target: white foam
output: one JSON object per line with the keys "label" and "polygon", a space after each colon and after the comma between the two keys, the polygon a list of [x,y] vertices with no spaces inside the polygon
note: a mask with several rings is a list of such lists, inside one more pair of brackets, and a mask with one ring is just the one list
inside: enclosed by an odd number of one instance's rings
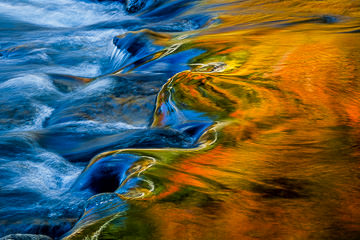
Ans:
{"label": "white foam", "polygon": [[41,152],[35,157],[38,161],[26,160],[27,159],[10,161],[1,165],[0,170],[5,169],[11,169],[14,176],[8,179],[9,183],[1,187],[5,191],[16,191],[20,189],[28,189],[28,190],[40,193],[45,196],[53,198],[60,198],[63,193],[69,190],[72,184],[82,171],[82,167],[76,166],[68,162],[64,159],[54,153],[39,150]]}
{"label": "white foam", "polygon": [[17,126],[11,129],[7,129],[7,132],[20,132],[34,130],[38,130],[43,128],[43,122],[51,115],[54,110],[54,109],[45,105],[39,104],[34,104],[36,111],[33,115],[34,116],[29,116],[29,118],[24,124],[20,125]]}
{"label": "white foam", "polygon": [[42,68],[43,71],[55,74],[61,74],[68,75],[85,77],[92,78],[96,77],[102,74],[101,67],[102,66],[96,63],[79,63],[81,64],[74,65],[70,67],[52,66],[48,67],[48,66]]}
{"label": "white foam", "polygon": [[114,84],[114,83],[113,79],[109,78],[103,78],[105,79],[101,79],[92,82],[84,88],[80,89],[79,90],[74,92],[72,98],[77,97],[83,98],[85,96],[101,96],[108,92],[109,91],[113,90]]}
{"label": "white foam", "polygon": [[[25,126],[21,129],[24,130],[37,129],[41,129],[44,121],[51,115],[54,110],[54,108],[49,107],[45,105],[42,105],[38,104],[37,106],[36,104],[37,110],[37,115],[33,122],[30,126]],[[28,128],[30,129],[27,129]]]}
{"label": "white foam", "polygon": [[136,126],[129,124],[121,122],[107,123],[98,122],[98,121],[89,120],[87,121],[72,121],[64,123],[54,125],[51,127],[69,127],[70,129],[74,129],[74,132],[80,132],[84,133],[85,132],[91,134],[112,134],[117,133],[122,130],[131,129],[144,129],[147,127],[145,126]]}
{"label": "white foam", "polygon": [[54,27],[77,27],[89,25],[104,21],[112,21],[115,19],[122,19],[129,18],[123,12],[123,6],[120,4],[99,4],[94,2],[90,2],[70,0],[59,0],[55,1],[41,0],[26,0],[18,1],[13,0],[9,1],[0,1],[0,13],[1,15],[10,17],[21,21],[43,26]]}
{"label": "white foam", "polygon": [[4,82],[0,84],[0,91],[9,95],[11,94],[12,96],[16,95],[27,96],[32,97],[30,96],[53,95],[61,94],[60,93],[49,80],[45,75],[41,75],[25,74],[27,75],[22,75],[11,79]]}

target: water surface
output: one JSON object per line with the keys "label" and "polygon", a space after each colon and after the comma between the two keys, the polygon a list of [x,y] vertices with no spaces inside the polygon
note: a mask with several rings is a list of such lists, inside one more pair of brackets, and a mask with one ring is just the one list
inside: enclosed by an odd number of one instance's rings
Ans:
{"label": "water surface", "polygon": [[183,0],[119,1],[62,0],[52,3],[42,0],[2,0],[0,4],[0,172],[0,237],[12,234],[42,234],[58,239],[360,239],[360,173],[359,169],[360,109],[360,3],[352,0],[306,1],[252,1]]}

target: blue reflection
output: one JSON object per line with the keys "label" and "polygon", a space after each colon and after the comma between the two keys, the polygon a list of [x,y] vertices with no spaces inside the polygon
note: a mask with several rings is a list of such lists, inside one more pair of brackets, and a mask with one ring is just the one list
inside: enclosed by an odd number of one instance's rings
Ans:
{"label": "blue reflection", "polygon": [[184,46],[168,46],[166,42],[177,34],[202,28],[208,25],[212,17],[206,14],[187,14],[188,10],[195,8],[198,1],[182,0],[121,1],[79,0],[60,0],[51,3],[41,0],[0,1],[0,172],[0,237],[15,233],[43,234],[56,238],[69,235],[78,228],[97,220],[127,210],[127,204],[111,192],[124,193],[141,182],[139,177],[130,178],[123,188],[119,188],[126,177],[128,169],[140,158],[132,155],[120,155],[102,159],[86,168],[88,162],[101,152],[126,148],[196,148],[198,138],[212,124],[211,120],[196,112],[181,111],[186,120],[179,120],[176,115],[169,116],[167,126],[150,127],[153,119],[157,96],[161,88],[174,74],[189,69],[188,62],[205,51]]}

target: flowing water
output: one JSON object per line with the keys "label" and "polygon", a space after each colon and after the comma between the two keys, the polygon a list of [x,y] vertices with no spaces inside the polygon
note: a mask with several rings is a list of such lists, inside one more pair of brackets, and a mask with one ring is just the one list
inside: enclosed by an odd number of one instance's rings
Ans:
{"label": "flowing water", "polygon": [[[0,0],[0,237],[12,234],[41,234],[56,239],[227,239],[360,239],[360,2],[356,0],[160,0],[121,1],[71,0]],[[26,239],[35,235],[17,235],[18,239]]]}

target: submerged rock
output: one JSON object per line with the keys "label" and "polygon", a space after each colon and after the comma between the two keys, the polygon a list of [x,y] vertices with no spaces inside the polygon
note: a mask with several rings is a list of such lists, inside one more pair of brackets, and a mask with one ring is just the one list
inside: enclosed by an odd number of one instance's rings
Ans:
{"label": "submerged rock", "polygon": [[128,154],[118,154],[118,155],[106,157],[99,160],[89,165],[85,170],[79,177],[75,183],[73,187],[74,190],[88,190],[95,194],[107,192],[112,192],[116,191],[129,176],[129,170],[133,164],[141,159],[141,157]]}
{"label": "submerged rock", "polygon": [[131,13],[131,14],[140,12],[157,3],[161,1],[159,0],[97,0],[97,2],[118,2],[124,4],[126,12]]}
{"label": "submerged rock", "polygon": [[138,12],[143,9],[146,5],[146,3],[149,1],[143,0],[127,0],[125,4],[126,4],[126,11],[130,13],[134,13]]}

